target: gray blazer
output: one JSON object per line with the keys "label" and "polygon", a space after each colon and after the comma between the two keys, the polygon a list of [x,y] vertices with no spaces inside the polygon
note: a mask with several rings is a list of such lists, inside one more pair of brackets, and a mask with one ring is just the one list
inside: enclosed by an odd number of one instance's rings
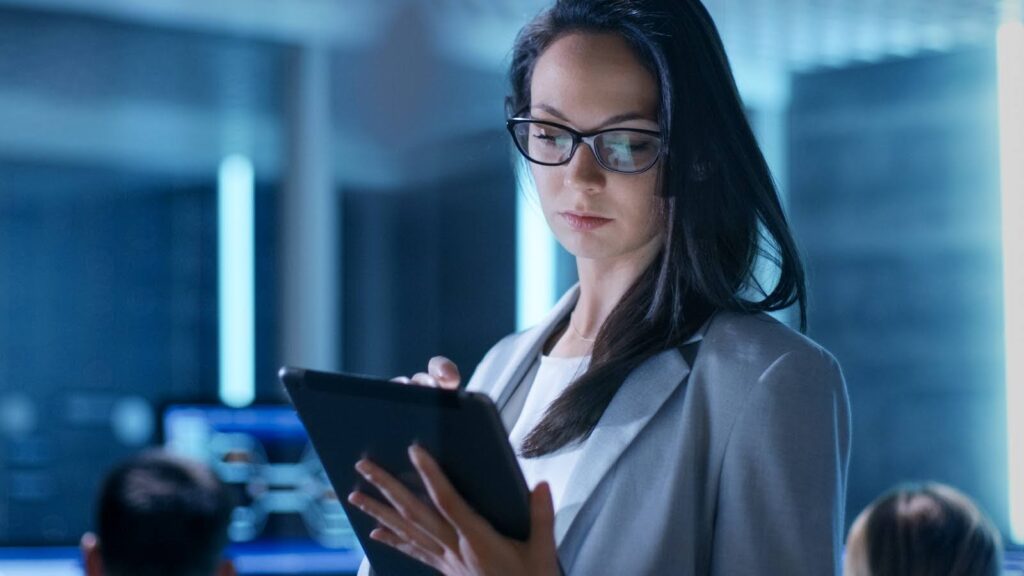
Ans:
{"label": "gray blazer", "polygon": [[[849,405],[843,377],[836,359],[818,345],[765,314],[744,315],[720,311],[709,320],[691,344],[662,352],[640,365],[628,376],[584,446],[557,513],[555,524],[559,558],[567,575],[825,575],[841,573],[845,495],[850,446]],[[530,383],[525,377],[548,337],[575,305],[579,288],[573,287],[538,326],[500,340],[481,361],[466,387],[489,394],[497,403],[508,426],[517,416],[522,403],[514,401]]]}

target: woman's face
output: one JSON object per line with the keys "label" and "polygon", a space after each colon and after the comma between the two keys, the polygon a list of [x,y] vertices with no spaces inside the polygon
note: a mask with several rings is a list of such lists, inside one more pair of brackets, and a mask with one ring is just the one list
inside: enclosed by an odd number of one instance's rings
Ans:
{"label": "woman's face", "polygon": [[[649,258],[657,253],[664,228],[663,201],[656,189],[661,160],[650,169],[640,174],[624,174],[607,171],[598,164],[590,148],[581,143],[568,164],[557,166],[530,165],[545,218],[559,242],[577,258],[617,261],[622,259]],[[659,93],[656,79],[641,63],[623,38],[613,34],[573,33],[556,40],[537,60],[532,76],[530,114],[533,118],[557,122],[585,133],[608,128],[631,128],[657,130]]]}

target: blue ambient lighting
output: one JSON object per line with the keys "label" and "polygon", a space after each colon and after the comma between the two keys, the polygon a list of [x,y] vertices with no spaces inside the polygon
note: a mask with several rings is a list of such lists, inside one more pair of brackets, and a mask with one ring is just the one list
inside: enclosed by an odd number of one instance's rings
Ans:
{"label": "blue ambient lighting", "polygon": [[517,297],[516,324],[518,332],[540,322],[556,302],[556,242],[547,225],[537,199],[537,192],[528,169],[519,162],[517,172],[516,231],[516,281]]}
{"label": "blue ambient lighting", "polygon": [[254,210],[254,172],[251,160],[243,156],[233,155],[222,160],[219,171],[218,208],[219,322],[219,348],[220,352],[219,393],[221,400],[227,405],[239,407],[251,404],[255,396],[255,314],[254,239],[255,233]]}
{"label": "blue ambient lighting", "polygon": [[998,62],[1002,234],[1006,380],[1006,390],[1010,519],[1011,537],[1016,543],[1024,543],[1024,365],[1020,353],[1024,346],[1024,225],[1024,102],[1024,25],[1017,15],[1016,19],[1006,21],[999,29],[997,39]]}

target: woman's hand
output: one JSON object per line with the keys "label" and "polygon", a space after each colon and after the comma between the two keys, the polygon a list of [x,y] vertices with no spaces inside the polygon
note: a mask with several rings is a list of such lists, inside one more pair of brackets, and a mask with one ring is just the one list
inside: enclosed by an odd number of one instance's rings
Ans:
{"label": "woman's hand", "polygon": [[442,356],[438,356],[431,358],[428,364],[428,371],[425,373],[421,372],[416,374],[411,378],[405,377],[397,377],[392,379],[392,381],[408,384],[416,384],[434,387],[439,387],[447,389],[454,389],[458,388],[461,379],[458,367],[450,360]]}
{"label": "woman's hand", "polygon": [[360,460],[355,468],[388,499],[390,507],[358,491],[349,494],[348,501],[378,521],[379,526],[371,532],[370,537],[399,550],[449,576],[490,575],[514,576],[518,575],[543,576],[560,574],[554,535],[554,513],[550,489],[547,483],[541,483],[532,492],[530,498],[531,527],[529,541],[519,541],[501,535],[458,494],[433,458],[420,446],[411,446],[408,452],[434,504],[432,508],[415,496],[390,474],[366,459]]}

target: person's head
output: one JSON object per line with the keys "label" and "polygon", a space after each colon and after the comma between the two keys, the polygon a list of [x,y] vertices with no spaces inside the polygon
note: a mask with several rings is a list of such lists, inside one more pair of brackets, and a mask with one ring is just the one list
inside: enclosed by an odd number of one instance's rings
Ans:
{"label": "person's head", "polygon": [[921,486],[900,488],[883,495],[862,512],[853,524],[848,538],[844,572],[845,576],[998,576],[1001,572],[1001,537],[991,522],[967,496],[948,486],[936,484],[926,484]]}
{"label": "person's head", "polygon": [[[564,125],[584,133],[613,129],[598,136],[594,146],[601,159],[581,142],[568,164],[552,166],[531,163],[531,172],[547,222],[560,243],[579,259],[650,261],[662,247],[665,228],[664,201],[657,189],[661,165],[659,154],[659,92],[657,79],[620,34],[568,32],[554,40],[536,59],[530,81],[531,105],[525,116],[545,123],[520,122],[513,128],[525,150],[538,160],[559,161],[572,142],[571,134],[556,125]],[[578,215],[591,215],[611,219],[597,229],[583,229],[572,225]],[[620,173],[602,167],[601,158],[614,169],[648,169],[637,173]]]}
{"label": "person's head", "polygon": [[[599,330],[589,370],[553,405],[552,412],[526,441],[523,454],[537,456],[589,435],[627,373],[651,355],[686,341],[716,309],[744,312],[773,311],[798,303],[802,329],[805,325],[805,291],[803,270],[770,173],[747,119],[718,32],[699,0],[561,0],[522,29],[513,49],[509,74],[511,90],[506,102],[510,131],[519,150],[531,158],[530,169],[546,219],[561,244],[579,259],[605,260],[610,264],[630,260],[643,271]],[[763,286],[754,271],[761,255],[777,266],[775,286]],[[597,135],[592,142],[598,153],[552,122],[586,135],[611,128],[629,130]],[[606,219],[583,221],[573,218],[581,214]]]}
{"label": "person's head", "polygon": [[154,451],[145,453],[115,468],[103,482],[98,502],[97,532],[86,534],[82,540],[83,559],[87,576],[233,576],[233,563],[220,557],[228,541],[227,531],[232,507],[231,498],[226,488],[212,472],[201,464]]}

